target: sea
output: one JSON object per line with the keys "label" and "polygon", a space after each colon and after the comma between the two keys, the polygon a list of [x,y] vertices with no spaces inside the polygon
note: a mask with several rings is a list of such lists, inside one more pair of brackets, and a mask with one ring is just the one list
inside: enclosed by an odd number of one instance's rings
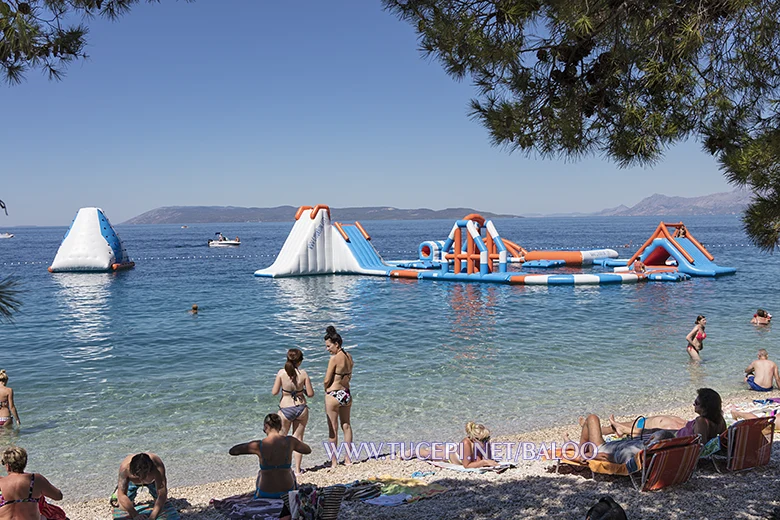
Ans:
{"label": "sea", "polygon": [[[47,271],[67,227],[0,228],[17,236],[0,241],[0,276],[18,280],[22,305],[12,323],[0,322],[0,368],[7,370],[23,426],[19,431],[0,431],[0,445],[22,445],[30,453],[29,469],[44,474],[72,500],[109,495],[116,484],[117,465],[129,452],[154,451],[166,462],[171,487],[256,475],[257,461],[252,457],[230,457],[230,446],[262,437],[262,418],[278,409],[278,397],[271,395],[272,384],[289,348],[300,348],[315,388],[305,439],[315,451],[304,459],[304,467],[322,464],[327,436],[322,383],[329,356],[322,341],[326,326],[335,325],[354,358],[352,423],[356,442],[452,441],[462,438],[466,421],[484,422],[496,436],[575,422],[579,415],[653,411],[692,403],[696,387],[713,387],[726,398],[743,387],[742,370],[765,347],[773,359],[780,355],[771,327],[757,328],[748,322],[758,307],[780,313],[779,259],[750,245],[738,216],[684,217],[689,232],[708,248],[719,265],[737,267],[737,275],[675,282],[596,286],[533,287],[336,275],[275,279],[253,277],[253,271],[272,264],[293,223],[264,223],[114,226],[137,265],[133,270],[107,274],[51,274]],[[529,249],[571,249],[614,248],[626,259],[652,234],[661,219],[657,217],[507,218],[494,221],[501,235]],[[376,249],[386,260],[415,259],[420,242],[446,238],[452,221],[363,221]],[[699,313],[708,316],[707,335],[700,365],[689,362],[685,338]],[[241,247],[230,249],[206,247],[216,231],[241,238]],[[196,316],[187,312],[195,302],[201,309]]]}

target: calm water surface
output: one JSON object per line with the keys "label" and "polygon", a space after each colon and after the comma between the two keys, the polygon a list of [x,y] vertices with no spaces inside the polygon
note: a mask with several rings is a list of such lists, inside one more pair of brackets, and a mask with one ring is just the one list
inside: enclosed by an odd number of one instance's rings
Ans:
{"label": "calm water surface", "polygon": [[[287,223],[116,227],[137,267],[131,271],[114,274],[51,274],[46,271],[67,228],[5,228],[17,237],[0,241],[0,276],[12,275],[21,280],[23,307],[13,324],[0,323],[1,367],[8,371],[24,427],[19,434],[0,432],[0,445],[16,443],[30,450],[30,468],[46,475],[73,498],[106,495],[113,489],[118,462],[128,453],[151,449],[166,460],[172,487],[255,474],[256,461],[227,456],[230,445],[262,436],[262,417],[277,409],[278,398],[269,395],[274,375],[283,365],[287,348],[301,348],[315,387],[306,439],[314,445],[326,439],[322,382],[328,358],[322,339],[326,325],[335,324],[357,361],[352,384],[355,401],[352,412],[356,441],[449,440],[460,437],[463,423],[473,419],[487,423],[497,435],[576,420],[577,415],[663,407],[691,402],[693,389],[707,384],[727,395],[741,387],[741,371],[762,346],[778,357],[771,330],[755,328],[748,323],[757,306],[780,312],[778,259],[749,246],[737,216],[685,218],[689,230],[712,251],[718,264],[739,268],[736,276],[683,282],[594,287],[531,287],[402,280],[354,276],[324,276],[273,280],[252,277],[254,270],[271,264],[293,224]],[[530,249],[614,247],[626,258],[646,240],[658,224],[659,218],[533,218],[495,221],[502,235]],[[451,221],[375,222],[364,223],[385,259],[414,258],[421,240],[446,238]],[[688,364],[684,338],[698,313],[708,315],[707,338],[701,366]],[[205,243],[217,231],[242,238],[240,249],[210,250]],[[325,458],[320,444],[303,465],[319,464]],[[186,313],[193,302],[201,305],[199,316]]]}

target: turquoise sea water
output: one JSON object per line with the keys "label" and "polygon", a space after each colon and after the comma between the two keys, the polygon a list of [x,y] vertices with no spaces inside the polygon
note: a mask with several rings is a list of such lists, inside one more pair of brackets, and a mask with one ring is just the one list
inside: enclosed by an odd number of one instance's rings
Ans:
{"label": "turquoise sea water", "polygon": [[[356,441],[450,440],[459,438],[464,422],[473,419],[487,423],[496,435],[574,421],[582,412],[616,412],[689,403],[696,387],[711,385],[726,396],[741,387],[741,372],[762,346],[779,357],[771,329],[755,329],[748,322],[758,306],[780,312],[778,259],[748,245],[737,216],[685,218],[689,230],[712,251],[718,264],[739,268],[735,276],[684,282],[592,287],[529,287],[400,280],[353,276],[325,276],[272,280],[252,277],[253,271],[272,263],[293,223],[116,227],[137,267],[118,274],[49,274],[47,270],[66,228],[18,228],[14,239],[0,241],[0,277],[12,275],[21,280],[23,307],[13,324],[0,323],[0,367],[8,371],[23,424],[20,434],[0,432],[0,444],[16,443],[30,450],[30,468],[46,475],[72,498],[106,495],[113,489],[118,462],[128,453],[151,449],[166,460],[172,487],[255,474],[256,461],[227,456],[230,445],[262,436],[262,417],[277,409],[277,398],[270,395],[274,374],[282,367],[288,347],[301,347],[316,389],[306,438],[318,451],[304,460],[304,467],[324,460],[320,442],[327,440],[321,384],[328,358],[322,339],[326,325],[336,325],[355,358],[353,422]],[[656,228],[659,218],[532,218],[495,221],[502,235],[530,249],[612,247],[628,258]],[[414,258],[421,240],[445,238],[451,221],[364,222],[378,250],[387,259]],[[708,315],[707,337],[701,366],[689,364],[684,339],[698,313]],[[206,241],[216,230],[243,239],[239,249],[208,249]],[[193,302],[202,308],[196,317],[186,313]]]}

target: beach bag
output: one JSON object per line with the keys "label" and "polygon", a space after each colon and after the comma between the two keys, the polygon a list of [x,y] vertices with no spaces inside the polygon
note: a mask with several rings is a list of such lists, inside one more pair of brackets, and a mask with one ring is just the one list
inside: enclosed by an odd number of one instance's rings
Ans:
{"label": "beach bag", "polygon": [[319,489],[314,486],[303,485],[297,490],[290,491],[288,494],[290,511],[292,520],[336,520],[347,487],[340,484]]}

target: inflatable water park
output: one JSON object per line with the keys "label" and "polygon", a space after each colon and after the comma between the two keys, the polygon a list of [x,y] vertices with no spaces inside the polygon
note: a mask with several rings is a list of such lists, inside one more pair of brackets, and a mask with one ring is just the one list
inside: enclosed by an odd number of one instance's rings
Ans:
{"label": "inflatable water park", "polygon": [[[384,261],[371,242],[371,237],[359,222],[348,224],[331,221],[330,207],[324,205],[299,207],[294,225],[273,265],[253,273],[259,277],[287,277],[326,274],[343,274],[384,276],[394,278],[531,285],[588,285],[634,283],[645,281],[667,282],[687,280],[691,277],[715,277],[735,273],[737,269],[714,264],[714,258],[683,224],[661,222],[647,241],[628,259],[619,259],[616,251],[611,249],[581,250],[546,250],[528,251],[517,243],[501,236],[493,222],[477,214],[470,214],[454,223],[448,236],[443,240],[427,240],[418,245],[418,259],[392,262]],[[567,273],[555,273],[556,268],[566,268]],[[581,268],[581,273],[571,273],[572,268]]]}
{"label": "inflatable water park", "polygon": [[102,209],[94,207],[80,208],[65,235],[52,264],[48,269],[51,273],[64,272],[108,272],[132,268],[135,264],[131,261],[122,243]]}

